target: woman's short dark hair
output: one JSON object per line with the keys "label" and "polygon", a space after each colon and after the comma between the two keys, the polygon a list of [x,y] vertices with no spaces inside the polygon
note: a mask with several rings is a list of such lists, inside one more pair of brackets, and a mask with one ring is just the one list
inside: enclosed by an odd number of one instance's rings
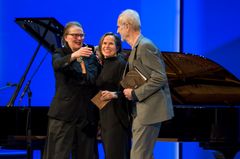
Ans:
{"label": "woman's short dark hair", "polygon": [[100,55],[98,55],[102,57],[101,58],[103,57],[102,50],[101,52],[102,46],[103,41],[106,36],[113,36],[115,41],[116,50],[118,50],[116,52],[117,54],[121,52],[122,50],[122,45],[120,37],[116,34],[112,32],[108,32],[106,33],[101,37],[98,48],[99,50]]}

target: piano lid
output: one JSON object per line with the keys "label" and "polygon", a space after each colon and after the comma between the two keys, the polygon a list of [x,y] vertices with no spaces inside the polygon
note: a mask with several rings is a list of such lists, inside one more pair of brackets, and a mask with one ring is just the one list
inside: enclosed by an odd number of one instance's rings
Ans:
{"label": "piano lid", "polygon": [[[16,18],[15,21],[18,25],[34,38],[36,40],[43,45],[43,47],[47,49],[51,54],[56,48],[61,47],[61,38],[63,34],[64,26],[58,22],[55,18],[49,17],[51,18]],[[46,31],[46,35],[45,33]]]}
{"label": "piano lid", "polygon": [[166,66],[166,70],[169,82],[172,97],[174,104],[182,104],[186,105],[190,104],[199,105],[227,105],[232,106],[240,104],[240,80],[228,71],[218,64],[211,60],[204,57],[198,55],[188,54],[173,52],[163,52],[163,55]]}

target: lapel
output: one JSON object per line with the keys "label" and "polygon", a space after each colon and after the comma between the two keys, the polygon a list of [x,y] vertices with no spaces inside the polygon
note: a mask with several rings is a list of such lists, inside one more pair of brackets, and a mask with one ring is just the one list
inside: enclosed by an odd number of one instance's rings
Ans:
{"label": "lapel", "polygon": [[131,52],[128,60],[129,65],[129,69],[132,69],[132,66],[135,54],[136,54],[136,48],[134,47]]}
{"label": "lapel", "polygon": [[129,69],[132,69],[133,67],[133,62],[135,58],[136,60],[137,55],[136,57],[137,52],[137,48],[141,40],[144,38],[142,34],[141,33],[135,45],[132,49],[130,54],[128,58],[128,63],[126,64],[122,78],[124,78]]}
{"label": "lapel", "polygon": [[129,69],[132,69],[133,65],[133,61],[137,58],[137,49],[139,45],[139,44],[143,38],[143,36],[141,33],[136,43],[132,49],[132,50],[129,57],[128,61],[129,63]]}

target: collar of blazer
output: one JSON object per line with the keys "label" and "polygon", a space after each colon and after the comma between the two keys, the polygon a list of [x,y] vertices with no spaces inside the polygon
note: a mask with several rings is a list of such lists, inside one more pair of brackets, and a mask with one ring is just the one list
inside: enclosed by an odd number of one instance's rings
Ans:
{"label": "collar of blazer", "polygon": [[136,55],[138,46],[141,41],[144,37],[142,34],[140,34],[134,46],[132,52],[133,50],[134,56],[134,61],[136,59]]}

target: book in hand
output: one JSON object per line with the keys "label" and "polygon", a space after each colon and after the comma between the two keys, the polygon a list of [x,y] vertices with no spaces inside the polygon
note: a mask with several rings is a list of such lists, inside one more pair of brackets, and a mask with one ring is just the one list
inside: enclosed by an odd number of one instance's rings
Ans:
{"label": "book in hand", "polygon": [[103,109],[110,100],[101,100],[101,91],[99,91],[91,100],[100,110]]}
{"label": "book in hand", "polygon": [[137,88],[142,85],[147,81],[147,77],[145,77],[135,66],[134,68],[130,70],[122,80],[120,83],[121,84],[123,88],[130,88],[134,89]]}

